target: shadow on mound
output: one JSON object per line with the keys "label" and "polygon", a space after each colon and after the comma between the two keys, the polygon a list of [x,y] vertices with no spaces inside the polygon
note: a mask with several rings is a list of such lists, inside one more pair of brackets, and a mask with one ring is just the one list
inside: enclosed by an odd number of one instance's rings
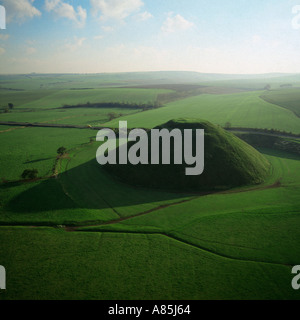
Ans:
{"label": "shadow on mound", "polygon": [[[204,129],[204,172],[200,175],[186,175],[186,164],[174,164],[174,155],[175,143],[178,144],[178,140],[171,142],[170,151],[173,158],[170,165],[149,165],[143,164],[133,165],[129,164],[125,165],[106,165],[105,169],[126,183],[137,186],[151,187],[157,189],[165,189],[180,192],[201,192],[226,190],[236,187],[259,184],[264,182],[270,171],[270,164],[264,156],[251,146],[234,135],[217,126],[212,124],[205,120],[185,119],[172,120],[154,129],[166,129],[170,132],[174,129],[180,129],[183,137],[185,128],[193,131],[192,149],[195,156],[196,144],[196,129]],[[148,162],[151,158],[151,137],[149,133],[147,142],[148,146]],[[163,144],[160,139],[160,150],[159,155],[162,164],[162,155]],[[184,153],[181,159],[185,158]]]}
{"label": "shadow on mound", "polygon": [[[171,121],[161,127],[170,129],[175,128],[196,128],[205,129],[205,167],[204,172],[201,176],[185,177],[185,166],[174,166],[147,165],[108,166],[100,167],[95,158],[82,164],[70,169],[59,175],[57,179],[54,178],[29,184],[27,188],[24,183],[14,187],[18,189],[25,190],[13,198],[6,206],[5,210],[22,213],[33,213],[73,209],[98,209],[102,210],[109,209],[116,211],[122,207],[126,207],[126,215],[131,215],[130,211],[135,212],[148,210],[149,206],[141,208],[134,208],[139,205],[155,203],[156,206],[197,194],[206,194],[243,185],[252,185],[262,183],[269,172],[270,164],[258,151],[232,134],[205,121],[181,120]],[[97,150],[91,149],[90,159],[95,156]],[[0,188],[10,188],[5,183]]]}
{"label": "shadow on mound", "polygon": [[27,189],[16,196],[5,206],[5,210],[16,212],[25,213],[36,212],[61,210],[66,209],[78,208],[78,206],[64,193],[60,184],[56,179],[52,178],[47,180],[34,182],[28,182],[18,183],[10,186],[4,185],[1,186],[1,189],[19,187],[23,189],[27,187]]}
{"label": "shadow on mound", "polygon": [[26,188],[26,184],[29,185],[27,189],[16,196],[5,206],[5,210],[22,213],[33,213],[71,209],[107,209],[111,208],[135,206],[148,203],[166,201],[170,201],[183,198],[186,194],[179,194],[142,188],[137,188],[124,184],[108,173],[93,159],[77,167],[71,169],[61,174],[56,178],[52,178],[31,183],[27,182],[10,184],[2,184],[0,188],[4,189],[11,188]]}

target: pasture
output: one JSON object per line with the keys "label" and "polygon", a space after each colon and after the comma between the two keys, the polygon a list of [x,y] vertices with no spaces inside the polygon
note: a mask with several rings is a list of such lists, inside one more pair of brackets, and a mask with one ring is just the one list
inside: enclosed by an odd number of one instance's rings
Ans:
{"label": "pasture", "polygon": [[261,96],[266,101],[279,106],[287,109],[293,112],[298,117],[300,117],[300,106],[299,102],[300,96],[300,89],[298,88],[294,88],[290,89],[287,89],[273,90]]}
{"label": "pasture", "polygon": [[[291,111],[273,104],[268,103],[260,98],[262,91],[257,91],[234,94],[218,95],[212,95],[204,94],[170,103],[165,107],[158,110],[152,110],[147,113],[147,117],[141,114],[137,114],[126,117],[129,127],[140,127],[151,128],[166,122],[175,118],[192,118],[205,119],[215,124],[223,126],[228,122],[234,127],[238,127],[266,129],[277,129],[283,131],[300,134],[300,119]],[[113,126],[117,126],[118,121],[113,121],[107,124]]]}
{"label": "pasture", "polygon": [[[95,159],[100,142],[95,141],[97,131],[91,129],[27,127],[0,125],[0,264],[7,269],[7,291],[0,290],[0,300],[29,299],[151,299],[187,300],[192,299],[300,299],[299,291],[291,289],[291,267],[300,263],[299,245],[300,229],[300,156],[275,149],[262,148],[258,150],[271,164],[270,173],[262,184],[237,187],[229,190],[209,192],[172,192],[167,189],[143,188],[128,184],[106,171]],[[5,121],[118,127],[119,119],[128,120],[129,127],[151,128],[177,118],[205,119],[216,125],[246,128],[267,128],[300,134],[300,121],[294,111],[298,97],[292,89],[278,91],[240,91],[237,80],[226,81],[220,76],[198,75],[194,73],[114,74],[112,75],[37,75],[0,77],[0,107],[12,102],[15,106],[9,113],[0,113],[0,122]],[[147,111],[127,109],[89,108],[57,109],[67,104],[114,102],[145,103],[157,101],[160,96],[177,98],[172,102],[166,102],[163,107]],[[273,82],[269,79],[246,80],[257,87],[266,82],[284,84],[288,78],[275,77]],[[20,178],[24,169],[38,169],[38,178],[25,181]],[[207,85],[209,80],[210,90],[194,95],[183,89]],[[59,157],[56,149],[66,147],[66,153]],[[272,103],[262,100],[261,95],[272,96]],[[118,117],[112,121],[109,116],[114,111]],[[297,76],[288,80],[298,83]],[[300,142],[294,137],[285,140]],[[175,95],[179,87],[183,94]],[[224,92],[226,85],[230,90]]]}
{"label": "pasture", "polygon": [[[275,297],[279,299],[297,298],[297,292],[290,290],[290,270],[287,266],[225,258],[167,237],[162,235],[114,233],[67,233],[61,230],[42,228],[35,229],[2,227],[0,234],[1,239],[0,246],[3,256],[2,263],[6,265],[9,271],[8,275],[9,279],[7,293],[0,292],[0,298],[15,299],[91,299],[119,300],[137,299],[159,299],[164,300],[185,298],[186,300],[203,299],[271,299]],[[12,245],[3,246],[8,243]]]}
{"label": "pasture", "polygon": [[12,102],[18,107],[25,109],[48,109],[59,108],[66,104],[72,105],[73,104],[100,102],[118,102],[141,103],[154,102],[156,99],[158,94],[170,92],[169,90],[153,89],[142,89],[120,88],[105,88],[101,89],[81,89],[53,90],[41,91],[37,90],[32,92],[25,93],[22,91],[17,91],[16,93],[4,92],[1,94],[0,105],[7,105],[7,103]]}

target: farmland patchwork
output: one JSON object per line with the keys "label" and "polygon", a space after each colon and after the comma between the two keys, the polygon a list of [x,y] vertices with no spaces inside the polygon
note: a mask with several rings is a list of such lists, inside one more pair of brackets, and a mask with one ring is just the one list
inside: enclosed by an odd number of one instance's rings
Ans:
{"label": "farmland patchwork", "polygon": [[300,177],[299,120],[300,78],[296,76],[253,79],[223,80],[214,75],[204,79],[195,74],[163,72],[144,74],[0,76],[0,146],[0,300],[29,299],[91,299],[114,300],[143,299],[147,300],[232,299],[299,299]]}

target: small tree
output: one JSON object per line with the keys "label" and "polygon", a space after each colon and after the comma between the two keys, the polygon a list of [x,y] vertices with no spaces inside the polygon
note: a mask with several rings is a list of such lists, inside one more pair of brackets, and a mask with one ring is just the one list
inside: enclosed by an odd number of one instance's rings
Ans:
{"label": "small tree", "polygon": [[268,83],[264,88],[264,90],[270,90],[271,88],[271,87]]}
{"label": "small tree", "polygon": [[15,106],[11,103],[8,103],[8,105],[9,109],[13,109],[14,107]]}
{"label": "small tree", "polygon": [[57,151],[58,155],[62,156],[63,155],[66,153],[67,149],[64,147],[60,147]]}
{"label": "small tree", "polygon": [[27,169],[23,171],[22,176],[21,174],[22,179],[36,179],[38,176],[38,170],[36,169]]}

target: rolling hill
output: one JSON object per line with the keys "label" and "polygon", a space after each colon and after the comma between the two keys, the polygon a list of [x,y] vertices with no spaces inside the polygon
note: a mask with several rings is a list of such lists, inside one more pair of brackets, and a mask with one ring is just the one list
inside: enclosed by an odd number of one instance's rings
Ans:
{"label": "rolling hill", "polygon": [[[196,176],[187,176],[185,170],[186,164],[175,164],[171,157],[171,165],[163,165],[161,160],[159,165],[147,165],[143,164],[133,165],[129,164],[125,165],[105,165],[106,169],[123,181],[137,186],[180,191],[202,191],[226,189],[244,185],[258,184],[264,181],[268,174],[270,165],[266,159],[256,150],[232,134],[217,126],[203,120],[187,119],[172,120],[156,128],[157,129],[167,129],[170,131],[176,128],[182,130],[188,129],[205,129],[205,153],[204,157],[205,167],[203,174]],[[193,152],[195,152],[195,138],[196,132],[193,130]],[[151,156],[150,137],[148,136],[149,155]],[[174,155],[174,143],[171,143],[171,155]],[[129,143],[129,146],[134,143]]]}

